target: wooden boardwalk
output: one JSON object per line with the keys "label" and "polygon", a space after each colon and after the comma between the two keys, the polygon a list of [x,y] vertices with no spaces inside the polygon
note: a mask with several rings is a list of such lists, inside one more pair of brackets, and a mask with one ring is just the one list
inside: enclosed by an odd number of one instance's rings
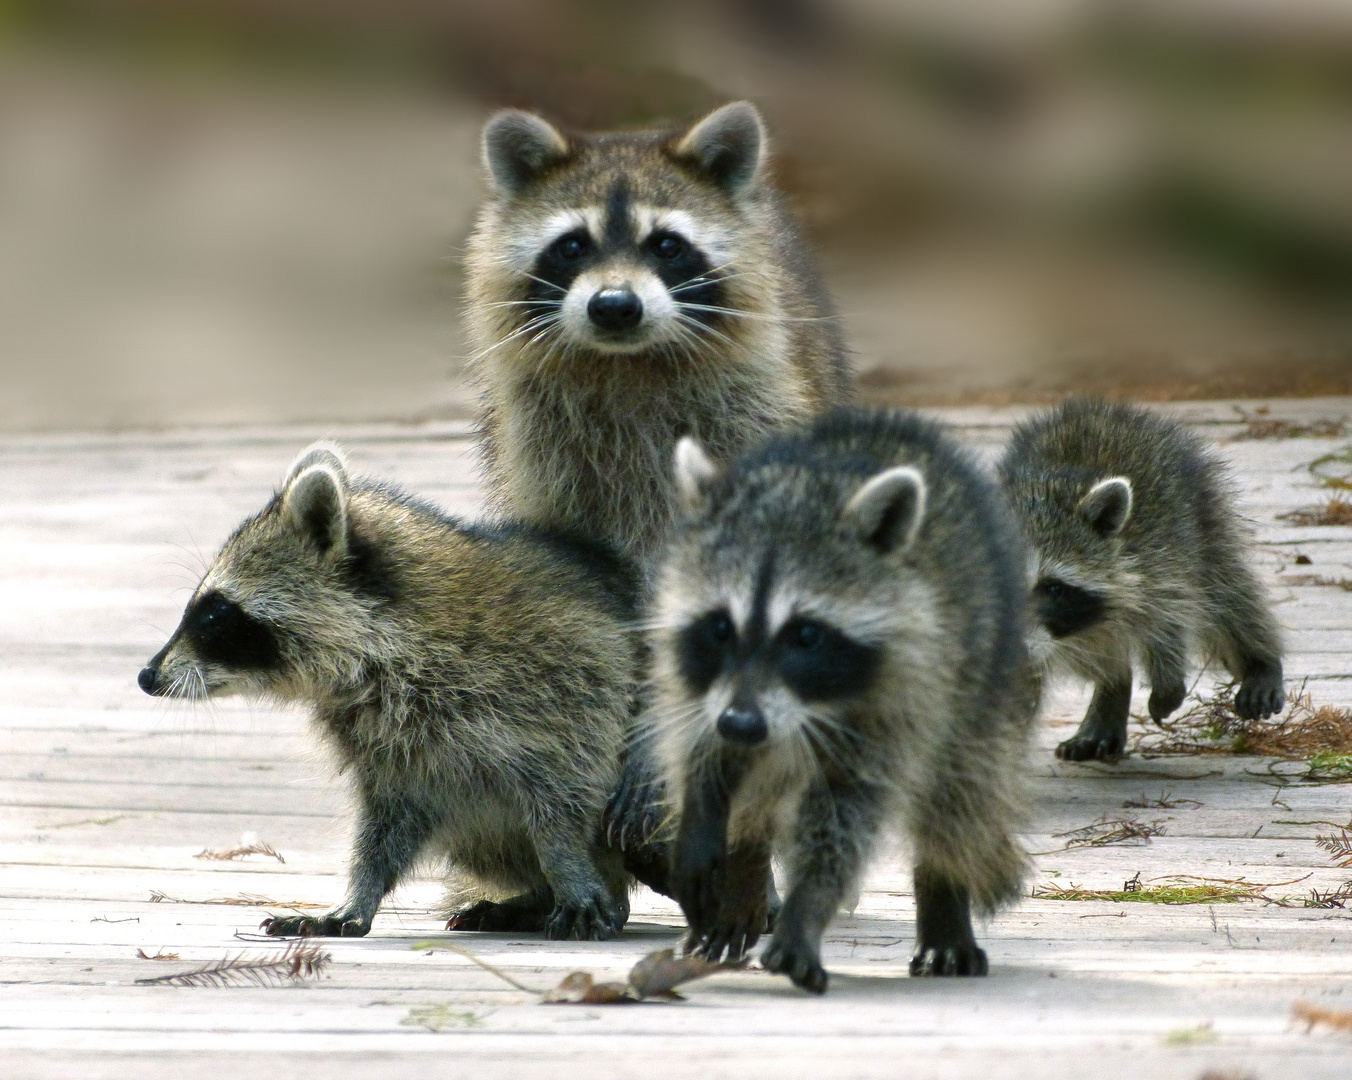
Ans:
{"label": "wooden boardwalk", "polygon": [[[358,469],[390,478],[458,513],[475,514],[479,497],[464,425],[49,436],[0,440],[0,908],[0,1076],[387,1077],[422,1075],[593,1077],[1200,1077],[1208,1068],[1260,1078],[1352,1076],[1352,1032],[1307,1032],[1290,1021],[1293,1002],[1352,1011],[1352,910],[1238,904],[1170,906],[1028,899],[983,929],[992,975],[983,981],[910,980],[905,974],[913,934],[911,888],[900,857],[880,860],[854,913],[835,922],[825,944],[832,991],[818,1001],[761,972],[722,974],[688,987],[688,1002],[615,1007],[545,1006],[452,951],[415,945],[450,941],[542,991],[576,968],[616,979],[642,954],[677,941],[676,907],[644,892],[620,941],[582,944],[441,932],[439,884],[420,880],[392,895],[368,938],[327,942],[333,961],[321,980],[296,987],[207,989],[135,986],[135,980],[273,946],[250,937],[266,914],[290,903],[328,904],[341,895],[348,826],[344,789],[299,714],[230,701],[196,707],[145,698],[134,675],[173,627],[204,561],[241,517],[258,509],[296,451],[319,434],[340,438]],[[1028,849],[1039,853],[1036,883],[1119,889],[1126,879],[1192,875],[1273,884],[1269,896],[1301,896],[1348,880],[1313,839],[1352,816],[1352,785],[1279,787],[1258,757],[1132,757],[1116,767],[1059,765],[1050,750],[1076,723],[1087,696],[1072,686],[1054,696],[1032,765],[1038,798]],[[1294,573],[1352,578],[1352,527],[1287,527],[1274,515],[1322,499],[1302,465],[1352,439],[1235,440],[1234,410],[1222,403],[1176,407],[1215,436],[1241,478],[1245,510],[1258,524],[1258,558],[1289,636],[1288,674],[1321,704],[1352,705],[1352,591],[1281,581]],[[1064,850],[1064,834],[1106,815],[1158,822],[1164,833],[1147,845]],[[996,450],[1017,410],[945,412],[976,446]],[[243,836],[270,842],[287,860],[206,861],[198,852],[237,847]],[[1272,416],[1323,418],[1352,414],[1352,399],[1274,403]],[[1173,808],[1123,809],[1125,801],[1164,795]],[[179,954],[176,962],[138,959],[138,950]]]}

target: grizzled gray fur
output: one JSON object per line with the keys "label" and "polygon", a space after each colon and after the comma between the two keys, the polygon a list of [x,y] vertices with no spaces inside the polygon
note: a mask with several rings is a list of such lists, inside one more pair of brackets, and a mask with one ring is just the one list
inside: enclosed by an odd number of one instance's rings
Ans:
{"label": "grizzled gray fur", "polygon": [[1148,708],[1156,722],[1176,711],[1184,698],[1191,655],[1220,661],[1240,683],[1235,699],[1236,712],[1247,718],[1267,717],[1284,707],[1281,635],[1261,587],[1247,561],[1245,529],[1234,505],[1234,490],[1222,463],[1178,423],[1133,406],[1076,398],[1017,427],[999,467],[1003,487],[1031,547],[1031,650],[1052,671],[1063,670],[1095,683],[1094,697],[1078,732],[1056,749],[1058,758],[1116,760],[1125,746],[1134,663],[1143,667],[1151,689]]}
{"label": "grizzled gray fur", "polygon": [[753,944],[765,918],[764,872],[773,851],[786,861],[789,890],[762,963],[815,993],[827,988],[819,947],[824,930],[865,869],[880,831],[899,824],[914,850],[918,933],[912,974],[981,975],[988,964],[971,931],[970,906],[986,914],[1019,896],[1026,858],[1011,833],[1023,818],[1022,770],[1037,690],[1024,644],[1023,547],[998,493],[961,448],[935,424],[909,413],[847,411],[824,416],[802,433],[779,436],[722,470],[690,439],[677,448],[677,483],[685,509],[660,569],[653,617],[654,681],[652,736],[678,816],[672,883],[690,923],[690,946],[710,956],[737,955]]}
{"label": "grizzled gray fur", "polygon": [[351,478],[336,450],[321,443],[298,458],[279,492],[228,539],[188,604],[181,625],[138,678],[146,693],[189,699],[240,693],[309,704],[318,730],[354,784],[359,812],[347,897],[324,915],[277,917],[265,924],[270,934],[365,936],[382,899],[422,855],[441,855],[474,878],[486,899],[452,917],[452,929],[544,932],[550,938],[602,939],[618,934],[628,916],[628,878],[619,853],[606,848],[600,833],[602,809],[618,778],[622,746],[636,698],[639,653],[632,625],[637,577],[606,552],[515,526],[467,527],[391,488]]}

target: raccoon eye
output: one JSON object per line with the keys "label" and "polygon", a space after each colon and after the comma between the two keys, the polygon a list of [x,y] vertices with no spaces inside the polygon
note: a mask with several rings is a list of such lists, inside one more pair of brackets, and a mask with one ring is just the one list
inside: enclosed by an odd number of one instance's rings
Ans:
{"label": "raccoon eye", "polygon": [[566,260],[574,260],[584,255],[588,245],[585,238],[577,234],[569,234],[559,239],[554,246],[555,253]]}
{"label": "raccoon eye", "polygon": [[826,634],[824,628],[819,624],[808,620],[799,624],[793,634],[792,640],[795,645],[802,649],[813,649],[818,647],[824,642]]}
{"label": "raccoon eye", "polygon": [[710,634],[717,642],[726,642],[732,638],[733,628],[730,617],[725,612],[718,612],[712,618],[709,625]]}
{"label": "raccoon eye", "polygon": [[686,252],[688,246],[685,240],[673,234],[662,234],[657,236],[650,242],[652,251],[659,257],[663,259],[674,259]]}

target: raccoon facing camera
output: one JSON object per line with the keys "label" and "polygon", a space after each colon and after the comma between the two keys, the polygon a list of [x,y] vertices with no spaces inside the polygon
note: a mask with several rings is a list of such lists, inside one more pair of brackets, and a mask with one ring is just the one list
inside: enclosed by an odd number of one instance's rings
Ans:
{"label": "raccoon facing camera", "polygon": [[620,933],[628,914],[629,867],[661,889],[666,852],[640,845],[625,855],[604,842],[602,810],[618,779],[622,750],[637,702],[641,649],[633,624],[638,589],[636,571],[602,548],[517,525],[466,526],[387,485],[351,478],[337,448],[317,443],[298,458],[278,493],[229,537],[196,590],[176,631],[137,679],[147,694],[192,700],[238,693],[310,705],[315,727],[353,783],[359,810],[346,897],[324,914],[273,917],[264,924],[269,935],[363,936],[383,899],[423,856],[440,856],[474,881],[482,900],[452,916],[448,929],[540,932],[552,939],[605,939]]}
{"label": "raccoon facing camera", "polygon": [[971,910],[988,913],[1018,897],[1027,858],[1012,836],[1024,814],[1023,766],[1039,688],[1024,645],[1023,546],[997,492],[965,452],[938,426],[911,413],[850,411],[826,415],[800,433],[780,435],[722,467],[690,439],[678,445],[675,474],[683,510],[659,569],[652,615],[653,702],[645,720],[678,818],[671,882],[689,923],[687,947],[711,958],[738,957],[755,944],[766,918],[764,880],[773,854],[784,861],[788,889],[761,963],[811,992],[826,991],[820,939],[844,899],[853,894],[883,830],[899,826],[914,855],[917,925],[912,975],[983,975],[988,962],[972,931]]}
{"label": "raccoon facing camera", "polygon": [[1236,507],[1233,487],[1223,464],[1178,422],[1130,405],[1074,398],[1017,426],[999,467],[1003,489],[1030,545],[1030,650],[1048,673],[1067,673],[1094,683],[1093,697],[1079,730],[1055,751],[1061,759],[1117,761],[1125,750],[1135,663],[1143,667],[1150,689],[1148,712],[1157,723],[1176,711],[1187,695],[1186,678],[1194,657],[1219,660],[1240,684],[1233,700],[1238,715],[1262,719],[1282,710],[1285,702],[1280,632],[1261,585],[1248,562],[1246,529]]}
{"label": "raccoon facing camera", "polygon": [[687,128],[590,134],[561,131],[537,115],[511,110],[493,116],[483,131],[482,154],[490,192],[467,248],[468,324],[476,351],[470,367],[483,388],[482,450],[491,501],[512,517],[591,536],[646,564],[666,534],[674,504],[669,465],[677,439],[693,432],[716,458],[735,454],[774,428],[804,420],[850,396],[850,382],[840,325],[801,233],[771,178],[767,133],[758,110],[749,102],[733,102]]}

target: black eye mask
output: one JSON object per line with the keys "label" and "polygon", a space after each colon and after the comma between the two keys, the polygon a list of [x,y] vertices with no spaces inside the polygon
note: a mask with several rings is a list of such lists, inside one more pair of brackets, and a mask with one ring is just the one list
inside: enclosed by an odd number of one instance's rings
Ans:
{"label": "black eye mask", "polygon": [[195,599],[185,613],[180,632],[188,639],[197,655],[204,661],[237,670],[276,668],[281,658],[273,632],[265,623],[249,615],[237,604],[213,590]]}
{"label": "black eye mask", "polygon": [[1054,638],[1061,639],[1086,630],[1103,621],[1107,611],[1107,604],[1100,595],[1089,590],[1054,579],[1039,581],[1033,590],[1037,617]]}
{"label": "black eye mask", "polygon": [[834,700],[855,696],[869,689],[881,662],[881,649],[859,643],[829,625],[813,620],[797,618],[786,623],[768,643],[757,632],[740,641],[727,611],[711,611],[687,626],[679,636],[678,653],[681,676],[693,693],[703,695],[718,676],[751,665],[761,665],[775,672],[800,699],[810,702]]}

